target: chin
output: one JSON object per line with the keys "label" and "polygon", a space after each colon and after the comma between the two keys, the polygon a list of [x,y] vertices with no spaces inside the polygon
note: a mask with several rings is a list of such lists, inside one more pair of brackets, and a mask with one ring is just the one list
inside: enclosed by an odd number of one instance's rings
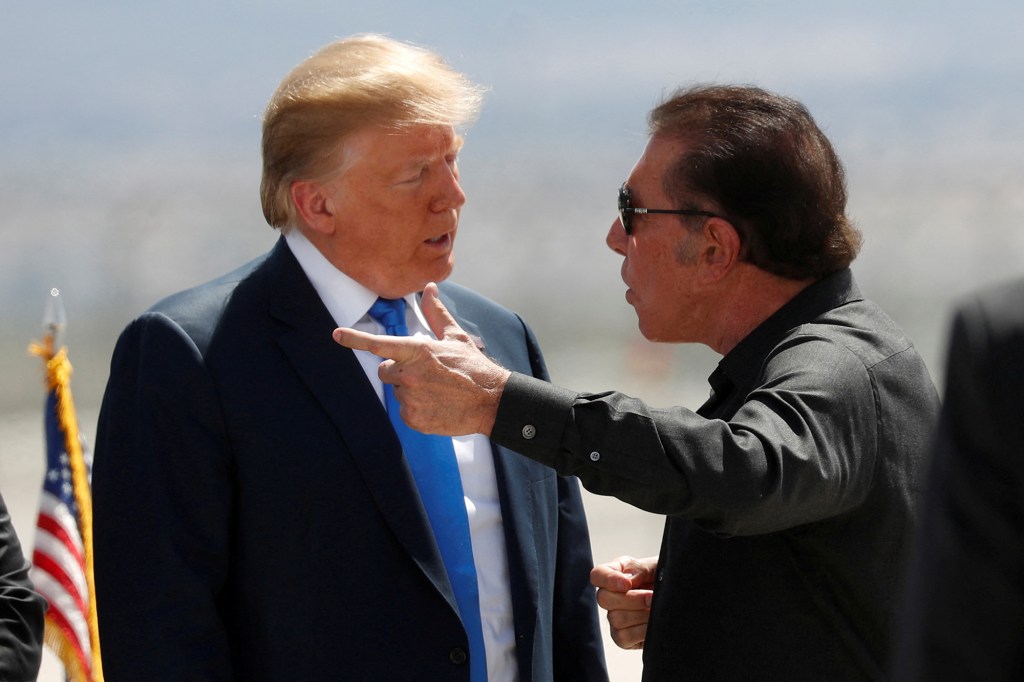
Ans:
{"label": "chin", "polygon": [[449,259],[445,264],[436,271],[429,281],[440,282],[445,280],[452,275],[454,267],[454,259]]}
{"label": "chin", "polygon": [[431,282],[440,283],[444,281],[452,274],[452,267],[440,269],[429,272],[419,273],[420,277],[405,288],[411,288],[409,293],[422,292],[426,285]]}
{"label": "chin", "polygon": [[649,333],[645,331],[641,328],[641,335],[648,341],[656,343],[664,341],[658,335]]}
{"label": "chin", "polygon": [[672,335],[652,324],[644,322],[643,318],[638,316],[638,329],[644,338],[652,342],[668,342],[673,340]]}

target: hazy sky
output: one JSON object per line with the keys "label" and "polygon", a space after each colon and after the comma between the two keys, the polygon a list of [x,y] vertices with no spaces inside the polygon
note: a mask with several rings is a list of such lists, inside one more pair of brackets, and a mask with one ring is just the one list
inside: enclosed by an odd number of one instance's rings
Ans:
{"label": "hazy sky", "polygon": [[[644,146],[646,113],[667,90],[696,81],[753,82],[804,101],[830,136],[848,166],[851,214],[867,239],[855,269],[866,293],[881,302],[910,330],[930,362],[939,356],[949,303],[968,289],[1024,270],[1024,238],[1017,227],[1024,216],[1024,45],[1024,3],[1014,0],[967,3],[884,0],[850,2],[680,1],[414,2],[238,1],[182,0],[165,3],[40,1],[5,5],[0,32],[0,285],[4,322],[0,351],[8,366],[25,367],[24,344],[37,334],[45,293],[55,285],[65,290],[72,325],[79,329],[79,373],[101,379],[114,337],[125,321],[162,296],[216,275],[269,248],[276,236],[262,221],[257,200],[259,115],[280,77],[308,54],[336,37],[373,30],[434,48],[489,91],[480,120],[470,129],[461,163],[469,201],[463,215],[456,278],[523,312],[554,356],[599,340],[635,333],[635,322],[623,299],[617,258],[603,247],[603,236],[614,216],[614,192]],[[36,369],[13,369],[17,386]],[[98,401],[98,391],[88,383],[86,402]]]}
{"label": "hazy sky", "polygon": [[4,102],[0,118],[0,138],[5,148],[51,155],[55,146],[90,151],[98,144],[117,148],[175,146],[249,149],[262,105],[284,72],[317,47],[338,36],[365,31],[383,32],[436,48],[462,70],[494,89],[481,129],[498,136],[497,126],[510,127],[509,134],[550,135],[610,130],[605,126],[633,126],[661,90],[689,80],[752,81],[796,95],[843,132],[881,127],[881,133],[933,134],[951,122],[1016,126],[1013,105],[1021,102],[1022,50],[1020,38],[1024,4],[1012,0],[966,3],[884,0],[850,2],[672,1],[653,2],[557,1],[520,3],[446,2],[287,2],[180,0],[170,3],[40,1],[8,4],[0,34]]}

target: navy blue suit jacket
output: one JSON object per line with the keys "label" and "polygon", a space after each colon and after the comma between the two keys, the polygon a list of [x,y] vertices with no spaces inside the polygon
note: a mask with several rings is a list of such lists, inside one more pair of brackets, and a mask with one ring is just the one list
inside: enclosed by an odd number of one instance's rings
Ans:
{"label": "navy blue suit jacket", "polygon": [[[93,476],[97,601],[106,680],[469,680],[469,667],[451,653],[469,648],[441,560],[399,444],[383,408],[353,353],[330,338],[335,324],[283,239],[268,255],[234,273],[161,302],[127,326],[116,347],[99,422]],[[518,665],[522,680],[606,680],[594,598],[588,579],[592,558],[578,484],[501,447],[493,447],[507,545]],[[545,378],[546,371],[533,334],[519,317],[465,289],[444,284],[441,297],[466,331],[482,338],[486,352],[508,368]]]}

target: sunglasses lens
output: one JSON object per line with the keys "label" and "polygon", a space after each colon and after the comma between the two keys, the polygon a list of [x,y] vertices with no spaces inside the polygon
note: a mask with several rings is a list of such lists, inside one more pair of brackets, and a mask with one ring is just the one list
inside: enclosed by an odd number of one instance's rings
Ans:
{"label": "sunglasses lens", "polygon": [[632,213],[628,210],[630,207],[629,195],[625,185],[620,187],[618,197],[618,210],[621,223],[627,235],[631,234],[631,221]]}

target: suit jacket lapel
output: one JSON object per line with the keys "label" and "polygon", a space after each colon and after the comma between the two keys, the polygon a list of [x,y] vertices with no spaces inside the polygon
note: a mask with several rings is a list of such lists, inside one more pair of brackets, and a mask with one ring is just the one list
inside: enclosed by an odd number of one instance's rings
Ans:
{"label": "suit jacket lapel", "polygon": [[[509,567],[517,632],[526,637],[525,641],[532,641],[539,601],[539,558],[537,554],[537,539],[544,533],[534,528],[534,519],[544,518],[544,507],[551,501],[539,499],[532,483],[552,476],[550,470],[515,452],[491,443],[500,500]],[[459,312],[458,304],[442,290],[439,297],[461,327],[476,340],[484,352],[506,368],[530,374],[531,370],[500,351],[501,344],[493,343],[488,348],[488,339],[476,323],[463,317]],[[532,659],[532,651],[520,652],[522,665]]]}
{"label": "suit jacket lapel", "polygon": [[270,314],[285,324],[277,340],[298,375],[314,394],[338,432],[345,449],[357,464],[377,505],[397,538],[420,568],[456,609],[456,602],[414,482],[389,419],[353,352],[334,343],[331,336],[335,323],[282,238],[268,260],[271,271],[271,292]]}

